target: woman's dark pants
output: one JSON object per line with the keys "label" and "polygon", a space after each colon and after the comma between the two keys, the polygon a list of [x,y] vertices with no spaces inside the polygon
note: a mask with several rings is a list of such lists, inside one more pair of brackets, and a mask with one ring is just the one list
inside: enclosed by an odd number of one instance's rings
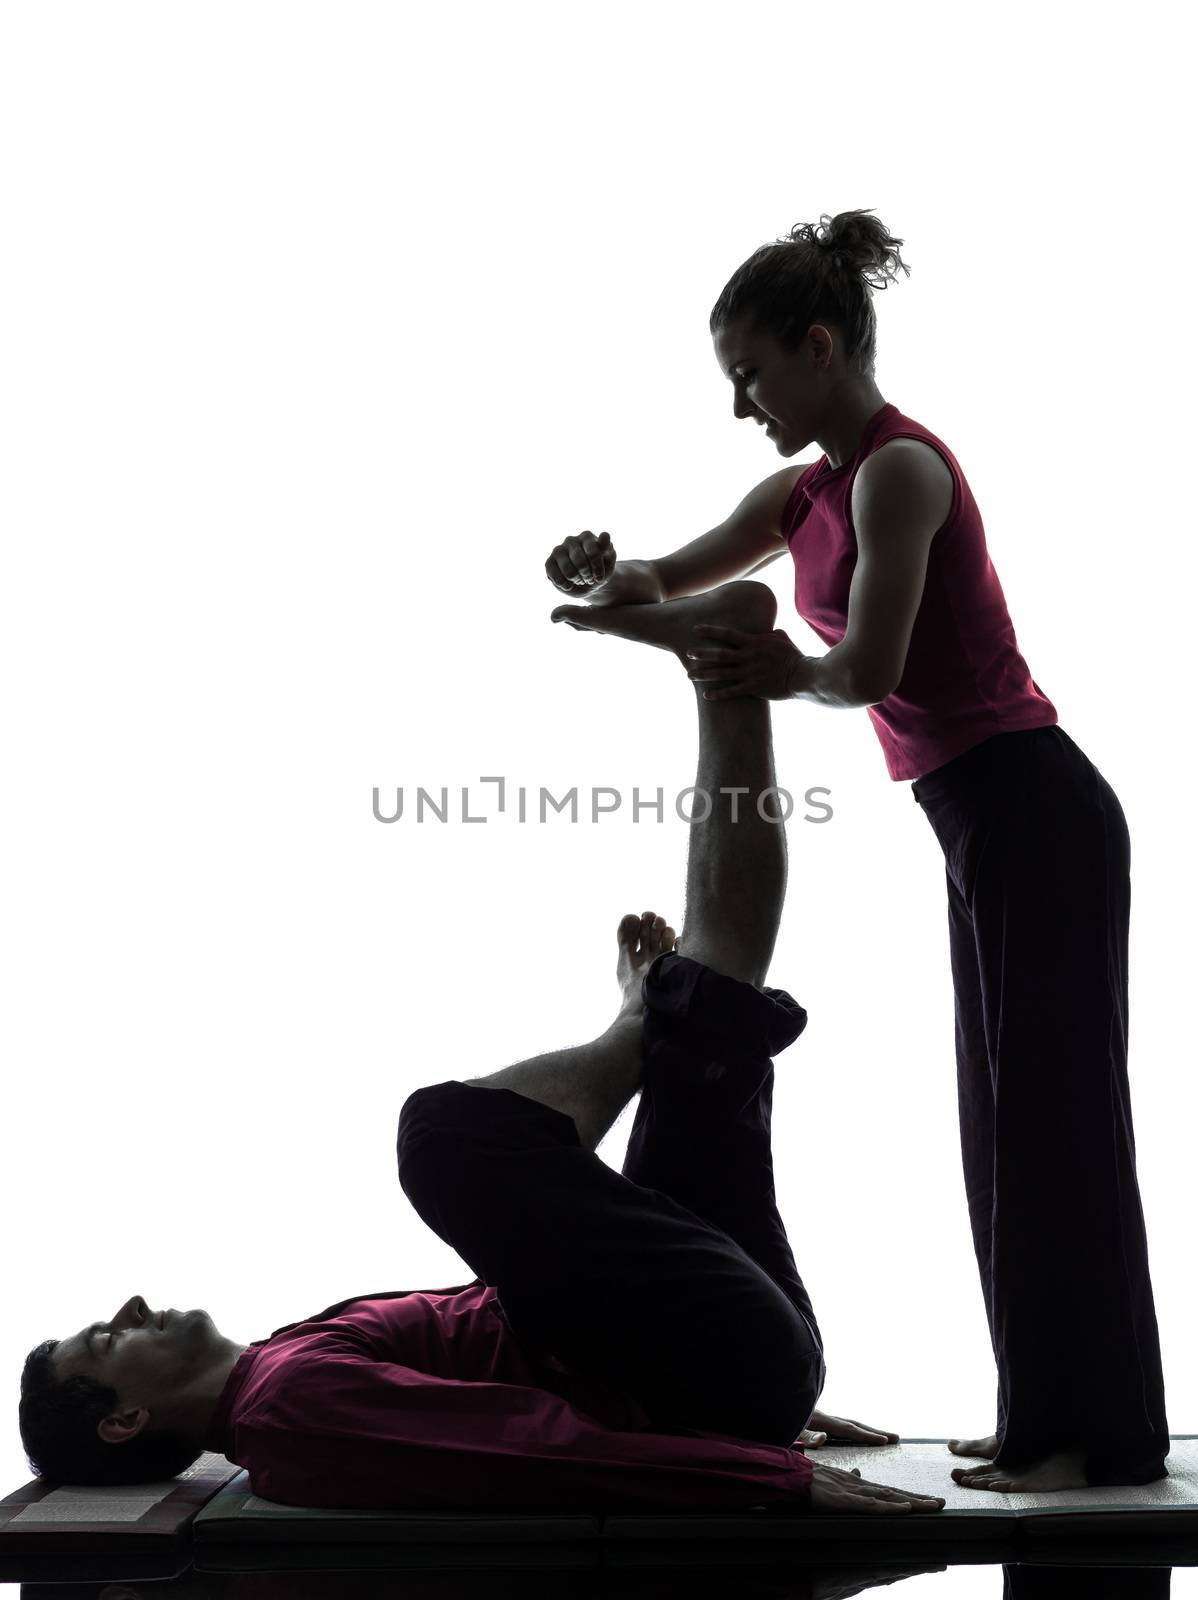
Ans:
{"label": "woman's dark pants", "polygon": [[1083,1450],[1089,1483],[1144,1483],[1164,1476],[1169,1445],[1158,1335],[1136,1166],[1127,1062],[1130,845],[1123,810],[1109,784],[1059,725],[996,735],[912,784],[945,855],[955,1007],[959,1114],[968,1207],[998,1375],[998,1463],[1015,1469],[1067,1448]]}

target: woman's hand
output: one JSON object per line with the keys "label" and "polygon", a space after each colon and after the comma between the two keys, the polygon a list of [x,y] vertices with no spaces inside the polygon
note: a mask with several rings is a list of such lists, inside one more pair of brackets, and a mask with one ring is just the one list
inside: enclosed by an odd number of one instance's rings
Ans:
{"label": "woman's hand", "polygon": [[807,659],[793,644],[786,633],[778,629],[768,633],[752,633],[716,624],[699,624],[692,630],[698,641],[687,650],[688,674],[692,681],[707,683],[704,699],[715,701],[740,696],[755,696],[771,699],[788,699],[795,694]]}
{"label": "woman's hand", "polygon": [[605,531],[596,537],[591,531],[586,530],[578,536],[569,538],[554,548],[545,564],[546,574],[555,587],[576,598],[580,591],[591,588],[603,582],[612,572],[616,564],[616,554],[611,544],[610,535]]}
{"label": "woman's hand", "polygon": [[652,563],[634,560],[618,561],[608,533],[603,531],[598,537],[587,531],[577,537],[565,540],[554,549],[545,565],[546,574],[555,587],[574,598],[585,598],[588,602],[599,605],[615,605],[658,602],[665,599],[664,588]]}
{"label": "woman's hand", "polygon": [[944,1509],[944,1498],[918,1494],[912,1491],[875,1484],[861,1478],[859,1469],[848,1472],[820,1464],[812,1464],[813,1476],[810,1487],[810,1508],[812,1512],[823,1513],[895,1514],[935,1512]]}

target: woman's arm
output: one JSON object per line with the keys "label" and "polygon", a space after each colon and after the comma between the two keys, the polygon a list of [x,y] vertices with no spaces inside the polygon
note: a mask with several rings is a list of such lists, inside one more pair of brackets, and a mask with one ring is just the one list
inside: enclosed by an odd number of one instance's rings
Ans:
{"label": "woman's arm", "polygon": [[868,456],[854,478],[851,507],[859,554],[851,582],[844,639],[821,657],[797,657],[790,680],[790,696],[837,707],[876,705],[897,687],[903,675],[914,622],[922,600],[931,542],[950,514],[954,489],[952,474],[939,454],[917,439],[893,439]]}
{"label": "woman's arm", "polygon": [[788,551],[782,529],[782,514],[804,463],[777,471],[753,488],[724,522],[669,555],[648,562],[661,582],[664,599],[671,600],[704,591],[758,571]]}
{"label": "woman's arm", "polygon": [[851,508],[858,549],[848,600],[844,639],[820,657],[802,655],[782,630],[757,635],[717,625],[700,624],[695,631],[699,642],[687,653],[693,665],[692,677],[707,684],[706,697],[713,700],[753,694],[772,699],[801,698],[839,709],[876,705],[897,687],[903,674],[915,619],[922,599],[931,542],[950,514],[954,489],[952,473],[937,452],[918,440],[893,439],[866,458],[854,479]]}
{"label": "woman's arm", "polygon": [[607,531],[596,536],[589,530],[556,546],[545,564],[546,575],[559,591],[598,604],[644,603],[674,599],[700,592],[757,571],[787,551],[782,529],[782,513],[804,464],[779,470],[750,491],[726,520],[672,554],[652,560],[618,560]]}

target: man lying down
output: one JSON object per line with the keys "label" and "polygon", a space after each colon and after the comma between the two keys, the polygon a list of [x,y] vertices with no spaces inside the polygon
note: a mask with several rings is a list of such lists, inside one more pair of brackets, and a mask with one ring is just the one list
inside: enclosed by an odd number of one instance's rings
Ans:
{"label": "man lying down", "polygon": [[[478,1275],[467,1287],[360,1296],[243,1346],[218,1331],[206,1311],[152,1311],[135,1295],[109,1320],[39,1346],[26,1358],[19,1410],[22,1439],[34,1471],[60,1483],[151,1482],[176,1475],[209,1449],[247,1469],[254,1493],[285,1505],[524,1512],[751,1509],[861,1513],[936,1512],[945,1503],[811,1462],[801,1447],[827,1437],[885,1444],[898,1438],[814,1410],[826,1377],[821,1337],[775,1202],[771,1146],[772,1058],[802,1033],[807,1014],[786,991],[764,986],[780,922],[787,870],[785,834],[774,777],[769,701],[747,697],[708,701],[696,681],[699,742],[682,937],[651,911],[625,916],[617,928],[619,1011],[592,1043],[548,1053],[480,1078],[417,1088],[400,1109],[398,1179],[417,1213]],[[773,594],[757,583],[727,586],[737,626],[772,626]],[[640,1095],[622,1174],[602,1162],[595,1149],[636,1094]],[[661,641],[684,661],[688,635]]]}

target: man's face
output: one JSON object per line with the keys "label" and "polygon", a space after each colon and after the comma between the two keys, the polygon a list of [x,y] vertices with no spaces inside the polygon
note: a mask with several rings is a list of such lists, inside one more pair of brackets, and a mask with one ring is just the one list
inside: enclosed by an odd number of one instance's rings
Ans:
{"label": "man's face", "polygon": [[142,1297],[136,1295],[125,1302],[110,1320],[93,1323],[60,1341],[51,1362],[59,1379],[78,1374],[87,1375],[117,1390],[120,1406],[160,1406],[210,1364],[222,1340],[208,1313],[197,1308],[189,1311],[151,1311]]}

